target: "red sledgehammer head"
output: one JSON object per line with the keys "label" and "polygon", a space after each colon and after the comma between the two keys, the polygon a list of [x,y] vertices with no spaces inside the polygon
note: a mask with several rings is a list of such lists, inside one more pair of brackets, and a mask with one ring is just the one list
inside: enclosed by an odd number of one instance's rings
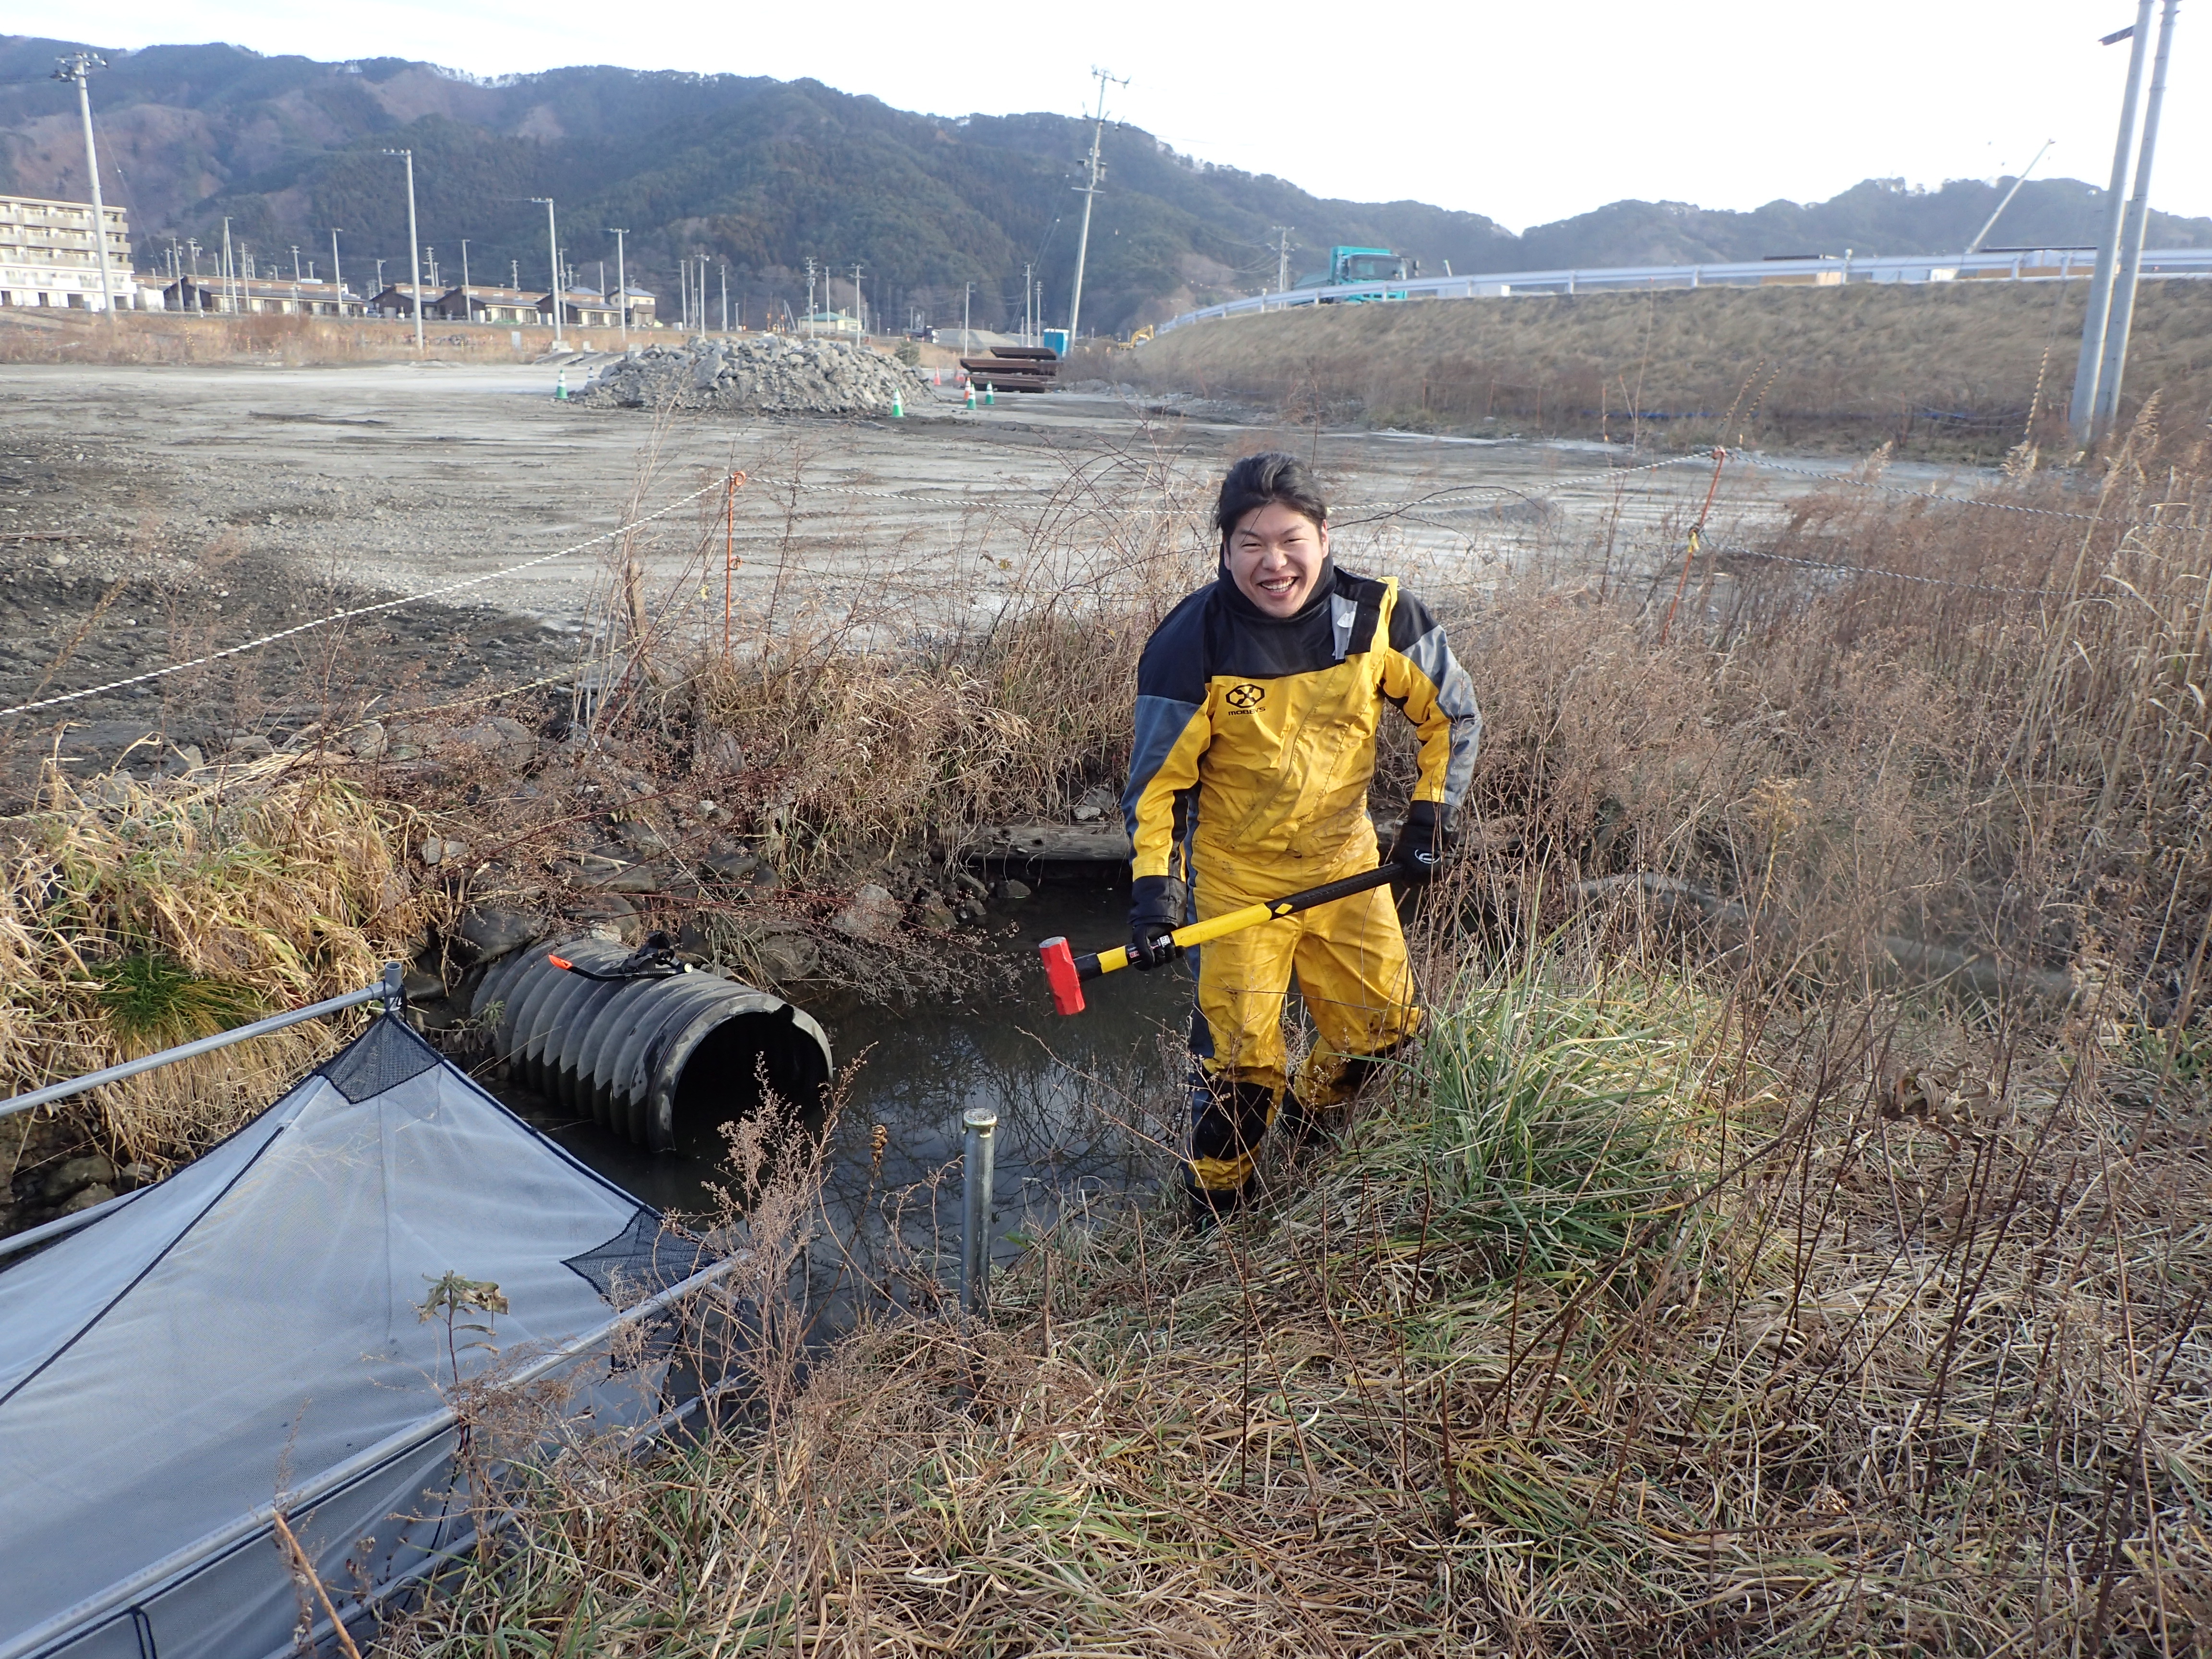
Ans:
{"label": "red sledgehammer head", "polygon": [[1057,1012],[1065,1017],[1083,1012],[1086,1005],[1072,951],[1066,938],[1057,936],[1041,942],[1038,950]]}

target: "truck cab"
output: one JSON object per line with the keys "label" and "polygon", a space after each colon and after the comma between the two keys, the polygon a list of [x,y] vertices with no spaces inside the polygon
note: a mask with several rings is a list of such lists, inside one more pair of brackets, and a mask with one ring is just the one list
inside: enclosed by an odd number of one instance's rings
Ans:
{"label": "truck cab", "polygon": [[[1406,281],[1418,275],[1418,263],[1411,258],[1386,248],[1339,246],[1330,248],[1328,270],[1301,276],[1297,285],[1300,289],[1321,289]],[[1372,295],[1345,295],[1337,300],[1324,296],[1322,302],[1363,302]],[[1379,298],[1404,299],[1403,292],[1385,294]]]}

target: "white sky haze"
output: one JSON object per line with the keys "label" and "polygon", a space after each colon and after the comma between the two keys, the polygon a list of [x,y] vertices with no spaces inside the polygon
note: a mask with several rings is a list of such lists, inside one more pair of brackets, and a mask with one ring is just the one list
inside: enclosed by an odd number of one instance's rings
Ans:
{"label": "white sky haze", "polygon": [[[958,17],[863,0],[814,12],[738,8],[640,12],[562,0],[379,0],[374,5],[306,7],[293,0],[200,0],[192,6],[108,0],[78,24],[103,46],[225,40],[267,53],[421,58],[484,76],[589,63],[817,80],[901,107],[949,114],[1083,108],[1094,63],[1129,78],[1108,110],[1200,159],[1280,176],[1316,194],[1369,200],[1413,198],[1488,215],[1516,231],[1629,197],[1746,210],[1778,198],[1817,201],[1871,175],[1926,183],[2018,170],[2046,137],[2058,141],[2037,174],[2106,179],[2129,48],[2097,39],[2134,21],[2132,0],[1857,0],[1848,7],[1790,0],[1669,6],[1620,0],[1420,6],[1196,6],[1140,0],[1113,7],[1024,8],[963,33]],[[2212,8],[2180,12],[2152,195],[2165,211],[2212,215]]]}

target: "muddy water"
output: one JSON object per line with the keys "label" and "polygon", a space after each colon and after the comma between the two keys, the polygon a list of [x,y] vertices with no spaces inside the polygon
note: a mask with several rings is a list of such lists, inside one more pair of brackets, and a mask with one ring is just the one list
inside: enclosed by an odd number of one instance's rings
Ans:
{"label": "muddy water", "polygon": [[[997,1109],[995,1258],[1010,1260],[1029,1238],[1064,1220],[1079,1224],[1147,1197],[1170,1172],[1181,1120],[1190,983],[1184,971],[1120,974],[1090,985],[1087,1012],[1065,1019],[1054,1013],[1034,954],[1037,939],[1063,933],[1081,951],[1119,943],[1125,937],[1126,896],[1118,887],[1047,883],[1032,899],[993,906],[1013,989],[900,1011],[811,1001],[850,1083],[830,1128],[830,1166],[819,1237],[811,1250],[810,1293],[833,1312],[861,1302],[927,1304],[934,1291],[957,1288],[963,1111],[979,1104]],[[682,1216],[714,1211],[713,1184],[727,1181],[722,1144],[711,1138],[667,1154],[646,1152],[590,1122],[558,1119],[535,1097],[510,1093],[508,1102],[587,1163],[646,1201]]]}

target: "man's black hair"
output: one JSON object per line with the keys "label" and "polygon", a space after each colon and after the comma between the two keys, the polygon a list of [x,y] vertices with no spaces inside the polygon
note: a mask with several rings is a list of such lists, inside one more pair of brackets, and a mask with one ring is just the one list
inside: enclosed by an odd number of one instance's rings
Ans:
{"label": "man's black hair", "polygon": [[1328,504],[1307,465],[1288,453],[1269,452],[1246,457],[1233,465],[1222,483],[1215,519],[1224,556],[1231,535],[1244,517],[1255,509],[1277,501],[1304,515],[1319,527],[1327,525]]}

